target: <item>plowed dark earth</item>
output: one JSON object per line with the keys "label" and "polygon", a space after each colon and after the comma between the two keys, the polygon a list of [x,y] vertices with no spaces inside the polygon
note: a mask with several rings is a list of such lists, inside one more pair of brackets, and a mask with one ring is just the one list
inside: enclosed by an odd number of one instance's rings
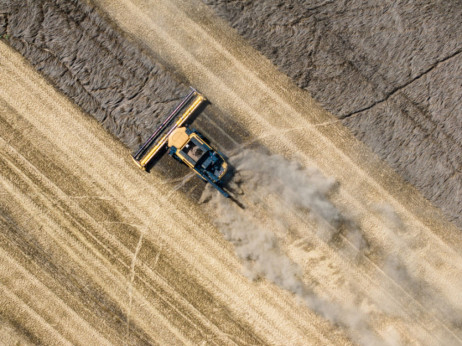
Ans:
{"label": "plowed dark earth", "polygon": [[187,92],[187,87],[176,79],[151,57],[125,39],[120,33],[115,30],[90,6],[84,2],[66,1],[31,0],[26,3],[15,1],[4,15],[4,31],[8,33],[8,43],[30,61],[32,65],[81,108],[100,122],[107,129],[133,151],[153,132],[157,125],[159,117],[163,117]]}
{"label": "plowed dark earth", "polygon": [[[1,210],[0,275],[0,335],[10,343],[77,344],[365,344],[378,340],[390,343],[462,344],[461,310],[462,235],[433,207],[349,134],[340,124],[230,29],[199,1],[95,0],[106,20],[85,3],[52,1],[30,2],[23,16],[37,17],[36,26],[16,20],[17,31],[12,27],[14,13],[6,11],[0,24],[10,35],[0,43],[0,176]],[[318,236],[306,210],[288,210],[285,221],[292,232],[284,236],[283,249],[302,270],[301,275],[314,294],[332,306],[351,307],[356,314],[336,321],[302,303],[297,297],[264,279],[254,283],[245,278],[232,246],[220,235],[208,206],[193,203],[205,185],[195,180],[177,190],[188,171],[165,160],[147,176],[134,168],[127,149],[105,132],[99,122],[132,149],[151,131],[142,126],[163,115],[186,90],[187,83],[199,87],[213,102],[195,122],[205,134],[229,153],[257,144],[272,153],[282,154],[308,167],[315,166],[339,183],[330,200],[344,213],[351,215],[369,244],[365,253],[341,235],[333,242]],[[261,204],[246,207],[263,226],[273,231],[270,203],[284,203],[280,196],[258,196]],[[81,107],[77,108],[42,78],[11,46],[17,49],[59,89]],[[400,222],[396,230],[376,205],[383,203]],[[43,25],[46,18],[66,28],[66,39],[58,38],[59,26]],[[252,191],[246,191],[245,199],[252,202]],[[106,23],[122,28],[123,35]],[[86,60],[85,46],[93,53]],[[364,315],[367,319],[367,329],[361,324]],[[127,53],[132,59],[120,58]]]}
{"label": "plowed dark earth", "polygon": [[429,200],[442,209],[449,219],[462,228],[462,92],[460,76],[462,72],[462,1],[415,1],[336,1],[314,0],[305,2],[296,0],[244,1],[203,0],[220,16],[294,81],[300,87],[306,90],[375,152],[408,181],[419,189]]}

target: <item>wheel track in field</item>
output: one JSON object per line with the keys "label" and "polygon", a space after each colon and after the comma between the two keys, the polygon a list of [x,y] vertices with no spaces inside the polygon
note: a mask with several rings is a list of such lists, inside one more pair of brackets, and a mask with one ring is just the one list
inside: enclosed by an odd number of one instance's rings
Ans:
{"label": "wheel track in field", "polygon": [[[115,141],[96,123],[84,115],[54,90],[4,44],[0,43],[2,83],[11,87],[1,89],[0,100],[2,193],[9,197],[2,199],[2,206],[23,236],[35,239],[30,246],[50,255],[51,264],[44,258],[29,258],[24,247],[13,246],[9,239],[1,244],[2,252],[17,259],[2,268],[4,275],[15,270],[31,273],[23,278],[27,282],[36,281],[36,288],[44,291],[31,293],[32,300],[40,303],[34,307],[41,320],[26,321],[30,302],[24,291],[16,290],[15,278],[6,288],[16,294],[21,312],[9,303],[2,312],[22,325],[24,335],[29,333],[45,343],[55,344],[61,336],[72,343],[86,343],[80,334],[99,335],[102,342],[125,344],[126,310],[129,300],[130,266],[140,232],[144,232],[143,241],[137,257],[133,282],[132,311],[130,315],[130,342],[165,342],[195,344],[204,341],[221,344],[272,343],[315,341],[326,343],[347,339],[339,332],[333,332],[327,323],[297,304],[291,297],[270,285],[254,285],[241,276],[240,267],[231,249],[203,214],[201,208],[163,182],[157,174],[145,176],[132,165],[128,151]],[[54,265],[62,269],[81,292],[77,293],[58,277]],[[50,314],[40,297],[46,295],[53,297],[54,317]],[[106,302],[99,307],[110,306],[117,310],[96,311],[95,296]],[[37,267],[33,262],[44,263],[45,267]],[[64,321],[55,316],[68,316]],[[160,246],[163,254],[157,257]],[[87,303],[91,310],[83,308]]]}

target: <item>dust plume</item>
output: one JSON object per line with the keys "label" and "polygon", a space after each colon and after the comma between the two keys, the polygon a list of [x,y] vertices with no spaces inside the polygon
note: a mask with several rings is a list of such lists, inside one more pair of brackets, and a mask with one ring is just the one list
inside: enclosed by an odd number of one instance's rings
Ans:
{"label": "dust plume", "polygon": [[[388,243],[391,244],[394,250],[390,253],[381,255],[383,259],[380,266],[387,275],[396,283],[400,285],[406,293],[418,301],[427,311],[431,311],[442,323],[455,329],[462,330],[462,306],[459,299],[451,299],[451,295],[444,294],[439,287],[430,284],[428,277],[432,274],[428,272],[429,268],[419,265],[419,261],[414,259],[415,253],[430,246],[429,241],[425,235],[418,229],[411,228],[404,224],[398,213],[388,204],[375,205],[375,208],[382,221],[382,233],[386,238]],[[438,253],[433,253],[432,260],[434,264],[443,263],[445,259]],[[453,344],[446,340],[446,335],[443,333],[438,336],[441,340],[445,340],[445,344]],[[453,279],[458,281],[458,286],[462,288],[462,279]],[[376,248],[375,253],[381,250]]]}
{"label": "dust plume", "polygon": [[[230,186],[246,209],[239,207],[208,186],[201,199],[207,205],[222,235],[234,245],[236,253],[243,263],[244,273],[251,280],[265,279],[296,295],[313,311],[337,326],[342,326],[350,335],[353,341],[366,345],[387,344],[398,345],[410,342],[398,327],[413,328],[413,337],[423,343],[430,337],[442,344],[449,345],[459,338],[457,334],[444,332],[448,330],[460,330],[462,311],[457,299],[451,299],[442,291],[440,286],[432,284],[430,268],[420,265],[421,261],[416,257],[420,250],[429,246],[429,241],[420,230],[405,224],[393,207],[387,204],[376,205],[372,211],[379,221],[379,231],[384,243],[374,238],[369,240],[356,224],[353,218],[334,204],[338,185],[334,179],[326,177],[316,168],[304,167],[279,155],[272,155],[250,150],[245,150],[229,159],[236,173]],[[319,285],[309,281],[311,269],[299,267],[300,259],[295,261],[291,245],[308,238],[307,243],[325,244],[361,271],[371,274],[379,287],[398,287],[398,292],[406,302],[401,305],[400,298],[379,289],[369,296],[360,290],[352,278],[346,280],[345,289],[351,293],[352,300],[340,301],[319,289]],[[426,315],[416,319],[427,321],[422,325],[416,325],[415,320],[422,312]],[[445,260],[434,255],[435,266]],[[444,327],[436,330],[428,328],[429,324]],[[376,268],[374,272],[369,272],[367,268]],[[318,249],[321,256],[324,250]]]}
{"label": "dust plume", "polygon": [[343,326],[363,344],[380,343],[379,339],[369,326],[366,317],[357,306],[345,303],[344,306],[321,297],[312,290],[309,283],[304,282],[302,269],[285,253],[282,245],[285,238],[300,231],[297,227],[301,217],[306,228],[306,216],[313,226],[312,231],[327,242],[332,241],[341,234],[351,241],[360,252],[367,243],[358,228],[330,201],[329,196],[336,188],[335,180],[323,176],[316,168],[305,168],[278,155],[270,155],[251,150],[246,150],[229,159],[236,172],[231,188],[238,195],[246,209],[240,208],[214,191],[212,187],[207,187],[201,199],[201,203],[207,203],[218,227],[226,239],[234,245],[237,254],[243,262],[245,275],[251,280],[266,279],[282,288],[292,292],[304,301],[310,309],[319,314],[334,324]]}

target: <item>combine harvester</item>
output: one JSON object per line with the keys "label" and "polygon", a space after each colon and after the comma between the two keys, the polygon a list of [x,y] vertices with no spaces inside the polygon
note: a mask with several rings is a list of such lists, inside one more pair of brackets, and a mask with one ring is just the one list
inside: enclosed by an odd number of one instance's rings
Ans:
{"label": "combine harvester", "polygon": [[[220,185],[228,169],[228,164],[221,153],[212,148],[198,131],[189,129],[185,123],[207,99],[192,87],[192,90],[170,114],[151,136],[138,150],[133,156],[134,161],[141,169],[146,170],[147,166],[160,154],[168,150],[169,155],[191,168],[200,178],[209,183],[223,195],[227,198],[230,196]],[[181,116],[172,126],[171,124],[177,116]],[[164,130],[171,126],[167,131]]]}

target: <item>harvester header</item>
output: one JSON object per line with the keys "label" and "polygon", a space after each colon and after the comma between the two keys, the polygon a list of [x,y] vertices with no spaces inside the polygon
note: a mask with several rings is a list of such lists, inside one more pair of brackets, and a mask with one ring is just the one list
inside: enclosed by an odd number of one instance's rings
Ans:
{"label": "harvester header", "polygon": [[[198,131],[183,127],[195,112],[207,99],[196,90],[191,87],[191,91],[167,117],[150,137],[138,150],[132,157],[139,168],[145,170],[155,157],[169,148],[169,155],[188,166],[203,180],[209,183],[213,186],[226,197],[230,197],[228,193],[224,191],[220,184],[228,169],[228,165],[223,155],[214,149],[205,141],[203,137]],[[174,122],[176,117],[180,118]]]}
{"label": "harvester header", "polygon": [[[194,112],[206,99],[203,95],[196,91],[195,89],[191,88],[192,90],[181,102],[167,117],[164,121],[149,138],[138,150],[133,156],[134,161],[141,169],[145,170],[150,161],[165,148],[170,135],[176,128],[180,127],[192,116]],[[159,139],[164,131],[179,114],[181,114],[181,116],[171,128]]]}

